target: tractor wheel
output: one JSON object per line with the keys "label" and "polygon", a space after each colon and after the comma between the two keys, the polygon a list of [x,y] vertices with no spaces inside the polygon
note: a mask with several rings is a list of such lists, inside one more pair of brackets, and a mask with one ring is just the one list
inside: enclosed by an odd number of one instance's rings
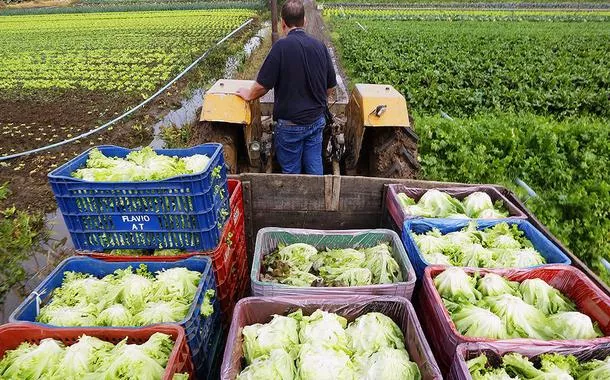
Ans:
{"label": "tractor wheel", "polygon": [[417,136],[410,128],[385,128],[371,128],[372,133],[369,154],[369,172],[371,176],[387,178],[416,178],[421,165],[417,160]]}
{"label": "tractor wheel", "polygon": [[231,174],[238,174],[238,147],[240,126],[226,123],[206,122],[199,122],[191,137],[191,145],[196,145],[213,142],[222,144],[223,146],[225,162]]}

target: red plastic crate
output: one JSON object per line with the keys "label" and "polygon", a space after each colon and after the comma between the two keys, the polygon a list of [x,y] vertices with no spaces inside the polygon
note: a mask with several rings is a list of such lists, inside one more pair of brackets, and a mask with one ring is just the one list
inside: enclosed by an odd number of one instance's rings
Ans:
{"label": "red plastic crate", "polygon": [[228,309],[233,307],[235,302],[234,295],[236,288],[236,284],[230,272],[236,268],[235,261],[237,248],[238,244],[245,251],[245,238],[243,244],[239,243],[240,239],[245,236],[245,221],[242,192],[243,192],[240,180],[229,179],[228,183],[230,198],[231,213],[222,234],[219,246],[214,251],[198,252],[187,252],[181,255],[169,256],[149,256],[145,255],[135,256],[118,256],[100,252],[78,252],[80,254],[110,262],[143,261],[148,261],[171,262],[194,256],[203,255],[208,256],[211,258],[216,280],[218,294],[217,295],[223,308]]}
{"label": "red plastic crate", "polygon": [[543,267],[528,269],[483,269],[463,268],[468,274],[479,273],[495,273],[513,281],[521,282],[527,279],[538,278],[543,280],[560,291],[566,296],[575,302],[579,311],[587,315],[597,322],[605,337],[588,340],[554,340],[546,341],[524,338],[497,340],[481,337],[467,337],[458,332],[432,280],[447,268],[440,266],[431,266],[426,268],[422,282],[422,289],[419,299],[421,320],[441,369],[446,373],[459,344],[474,342],[508,342],[524,346],[542,344],[564,344],[579,345],[602,344],[610,343],[610,297],[600,289],[583,273],[574,267],[563,265],[548,265]]}
{"label": "red plastic crate", "polygon": [[224,294],[224,299],[220,298],[221,309],[223,312],[223,317],[226,324],[230,324],[232,313],[236,302],[243,297],[243,284],[248,283],[248,270],[246,249],[245,240],[245,236],[244,234],[237,244],[234,254],[234,265],[230,274],[230,278],[231,292]]}
{"label": "red plastic crate", "polygon": [[12,323],[0,326],[0,359],[4,356],[5,352],[16,348],[23,342],[37,343],[46,338],[51,338],[61,341],[67,345],[74,344],[81,335],[89,335],[116,344],[128,336],[128,343],[141,344],[148,340],[154,333],[158,332],[170,335],[173,339],[175,344],[169,358],[163,380],[171,380],[175,373],[188,373],[190,378],[193,379],[193,365],[183,329],[179,325],[165,324],[159,324],[154,326],[141,328],[54,328],[25,323]]}

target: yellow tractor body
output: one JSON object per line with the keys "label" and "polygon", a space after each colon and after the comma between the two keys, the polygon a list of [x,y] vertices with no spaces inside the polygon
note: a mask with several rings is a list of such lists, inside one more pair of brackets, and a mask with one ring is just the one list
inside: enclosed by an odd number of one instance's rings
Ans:
{"label": "yellow tractor body", "polygon": [[[345,162],[347,170],[355,170],[359,163],[361,155],[367,155],[370,164],[369,169],[371,175],[390,177],[412,177],[418,168],[416,148],[417,144],[417,137],[413,131],[406,103],[405,97],[391,85],[377,84],[356,84],[350,96],[346,110],[346,125],[344,131],[348,148]],[[396,160],[392,159],[390,155],[397,156]]]}
{"label": "yellow tractor body", "polygon": [[203,130],[211,135],[209,141],[223,142],[226,160],[233,173],[237,172],[238,147],[235,145],[241,140],[240,133],[243,137],[250,166],[258,166],[258,159],[260,158],[261,116],[259,100],[247,101],[235,94],[239,88],[250,88],[254,82],[250,80],[238,80],[220,79],[205,93],[200,121],[208,124],[211,127]]}

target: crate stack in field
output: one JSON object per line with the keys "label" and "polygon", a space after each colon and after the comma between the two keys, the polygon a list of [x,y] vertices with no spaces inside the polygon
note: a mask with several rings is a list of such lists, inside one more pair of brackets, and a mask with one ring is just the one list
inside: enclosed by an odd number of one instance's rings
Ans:
{"label": "crate stack in field", "polygon": [[[386,194],[386,213],[385,222],[401,235],[408,257],[413,264],[417,275],[416,294],[417,302],[415,306],[427,338],[444,377],[451,379],[472,379],[466,361],[484,353],[491,365],[498,365],[500,357],[504,354],[514,352],[536,360],[544,353],[575,354],[579,359],[596,358],[605,359],[609,352],[610,342],[610,298],[582,272],[571,265],[571,259],[541,231],[534,227],[520,207],[508,200],[496,187],[487,185],[457,187],[417,188],[408,187],[401,184],[390,184]],[[468,266],[461,267],[468,275],[481,277],[490,273],[518,283],[528,279],[539,279],[558,290],[576,305],[578,311],[588,316],[601,330],[603,337],[588,339],[565,339],[545,340],[529,338],[494,339],[467,336],[458,331],[445,302],[435,284],[435,278],[446,271],[449,266],[428,263],[417,241],[416,234],[422,242],[421,234],[447,235],[468,228],[471,222],[476,223],[476,230],[481,231],[505,223],[511,228],[517,228],[544,259],[544,263],[523,268],[483,268]],[[472,193],[479,192],[487,194],[494,204],[501,204],[507,213],[505,217],[489,219],[473,219],[423,217],[410,213],[417,210],[418,201],[430,190],[440,191],[453,197],[461,202]]]}
{"label": "crate stack in field", "polygon": [[[79,256],[69,258],[60,264],[11,315],[9,325],[0,332],[0,340],[11,343],[0,345],[0,355],[7,350],[16,348],[20,341],[37,342],[46,337],[53,337],[72,345],[81,332],[117,343],[120,336],[129,339],[128,343],[144,341],[155,332],[169,332],[176,344],[163,378],[170,380],[174,373],[187,373],[190,379],[205,379],[217,377],[229,320],[236,302],[246,290],[247,265],[243,203],[241,182],[228,178],[221,144],[211,143],[185,149],[156,150],[157,154],[178,157],[206,155],[210,161],[201,173],[175,176],[164,180],[135,182],[92,182],[74,178],[71,174],[85,165],[91,151],[87,151],[49,174],[49,180]],[[69,326],[47,325],[39,321],[40,309],[51,301],[55,289],[61,287],[67,272],[79,272],[99,279],[130,268],[136,272],[142,265],[155,276],[174,267],[202,273],[195,294],[182,321],[170,319],[150,325],[132,322],[132,326]],[[125,158],[132,150],[111,146],[101,146],[95,148],[108,157]]]}

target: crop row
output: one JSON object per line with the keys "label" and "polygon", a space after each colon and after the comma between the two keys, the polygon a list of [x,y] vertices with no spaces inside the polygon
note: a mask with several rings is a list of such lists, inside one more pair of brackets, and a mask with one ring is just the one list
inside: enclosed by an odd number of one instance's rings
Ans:
{"label": "crop row", "polygon": [[352,81],[368,83],[391,83],[406,95],[411,107],[420,112],[436,113],[442,111],[455,115],[469,115],[490,111],[521,111],[565,117],[575,115],[610,116],[610,67],[607,60],[610,43],[610,24],[606,22],[588,23],[492,22],[481,21],[443,22],[374,21],[365,19],[350,21],[334,17],[333,28],[343,63]]}
{"label": "crop row", "polygon": [[322,3],[337,4],[363,4],[367,5],[384,4],[404,4],[431,5],[429,6],[438,5],[466,6],[489,5],[499,5],[506,4],[510,6],[519,5],[529,6],[530,5],[558,5],[569,4],[579,6],[590,4],[603,4],[607,3],[607,0],[326,0]]}
{"label": "crop row", "polygon": [[550,21],[557,22],[610,22],[610,10],[590,10],[586,11],[574,10],[543,11],[539,10],[468,10],[418,9],[382,9],[331,7],[324,9],[324,15],[328,17],[352,19],[351,18],[375,20],[427,21],[535,21],[546,22]]}
{"label": "crop row", "polygon": [[223,10],[219,11],[189,11],[50,15],[0,17],[0,77],[0,90],[6,95],[14,92],[52,89],[77,89],[115,91],[148,94],[191,62],[215,42],[244,22],[253,12],[246,10]]}

